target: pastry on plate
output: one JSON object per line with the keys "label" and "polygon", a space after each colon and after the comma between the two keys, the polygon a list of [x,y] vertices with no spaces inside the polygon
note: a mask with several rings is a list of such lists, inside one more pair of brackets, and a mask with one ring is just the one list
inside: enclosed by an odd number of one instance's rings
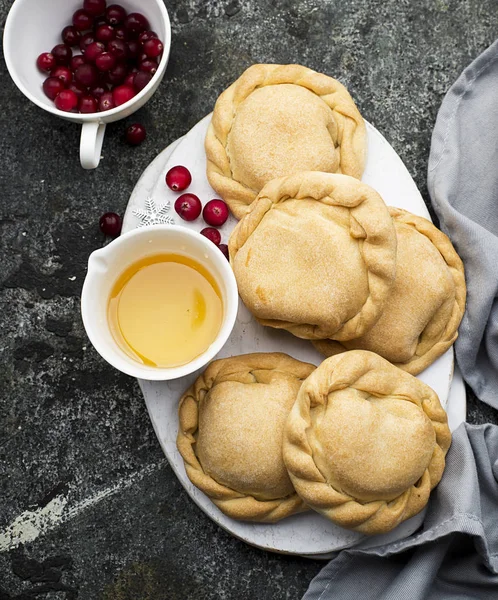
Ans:
{"label": "pastry on plate", "polygon": [[465,309],[466,289],[463,264],[447,236],[426,219],[397,208],[390,208],[397,234],[397,257],[395,282],[380,318],[372,328],[359,338],[341,343],[330,340],[322,340],[314,342],[317,349],[327,356],[353,349],[363,349],[373,351],[412,374],[417,374],[429,366],[450,347],[457,337],[459,325]]}
{"label": "pastry on plate", "polygon": [[281,353],[255,353],[213,361],[181,399],[179,409],[179,429],[177,445],[185,463],[186,472],[192,483],[208,496],[223,513],[235,519],[263,522],[274,522],[307,508],[295,492],[285,467],[282,456],[282,436],[286,420],[303,380],[314,370],[314,365],[301,362]]}
{"label": "pastry on plate", "polygon": [[440,482],[445,466],[445,456],[452,440],[446,415],[435,392],[424,383],[375,354],[367,351],[354,350],[326,359],[303,383],[286,425],[283,446],[284,460],[296,491],[309,506],[338,525],[367,534],[385,533],[421,511],[427,504],[431,490]]}
{"label": "pastry on plate", "polygon": [[273,179],[301,171],[317,171],[346,174],[358,178],[363,174],[366,156],[366,129],[365,124],[349,93],[343,85],[333,78],[299,65],[256,64],[248,68],[217,100],[205,142],[207,161],[207,176],[211,185],[228,204],[234,215],[241,219],[264,185]]}
{"label": "pastry on plate", "polygon": [[230,258],[242,300],[258,321],[264,325],[288,330],[300,338],[349,340],[360,336],[372,326],[380,316],[394,281],[396,257],[396,234],[391,216],[381,197],[373,188],[349,176],[316,172],[303,172],[271,181],[261,191],[248,214],[237,224],[229,239]]}

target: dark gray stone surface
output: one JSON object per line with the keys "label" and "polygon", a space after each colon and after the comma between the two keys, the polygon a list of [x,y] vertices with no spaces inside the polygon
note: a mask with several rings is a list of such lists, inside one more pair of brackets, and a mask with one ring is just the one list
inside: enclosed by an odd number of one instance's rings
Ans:
{"label": "dark gray stone surface", "polygon": [[[129,148],[122,140],[125,122],[108,125],[101,166],[93,172],[82,171],[78,162],[79,127],[50,116],[30,103],[15,87],[1,61],[0,218],[0,533],[23,512],[45,506],[59,494],[68,499],[69,519],[31,542],[0,554],[0,600],[54,599],[104,600],[241,599],[279,600],[300,598],[321,566],[320,562],[265,553],[237,541],[213,524],[187,497],[163,457],[135,381],[114,371],[97,356],[86,339],[79,315],[79,297],[89,253],[104,243],[98,229],[98,217],[107,210],[123,213],[133,187],[146,166],[166,145],[183,134],[211,109],[218,94],[254,62],[301,63],[339,78],[347,85],[365,117],[377,127],[400,154],[427,200],[425,177],[432,128],[442,96],[464,67],[495,39],[496,4],[494,0],[194,0],[172,0],[167,4],[172,18],[173,46],[166,78],[152,100],[126,123],[138,120],[146,125],[149,139],[139,148]],[[469,397],[469,422],[498,422],[498,413]],[[0,0],[2,26],[13,1]],[[87,509],[78,503],[92,499]]]}

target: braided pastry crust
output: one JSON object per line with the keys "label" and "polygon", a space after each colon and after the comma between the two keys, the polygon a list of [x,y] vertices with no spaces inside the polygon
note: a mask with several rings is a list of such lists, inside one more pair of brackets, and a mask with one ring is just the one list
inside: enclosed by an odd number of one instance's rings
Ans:
{"label": "braided pastry crust", "polygon": [[272,179],[297,172],[310,170],[345,174],[360,179],[363,172],[366,158],[366,126],[347,89],[337,80],[299,65],[256,64],[248,68],[217,100],[205,142],[207,161],[207,176],[211,185],[228,204],[234,215],[239,219],[245,214],[263,186]]}
{"label": "braided pastry crust", "polygon": [[457,338],[459,325],[465,309],[466,289],[463,264],[447,236],[438,229],[428,220],[401,209],[390,207],[389,211],[394,221],[398,243],[396,277],[393,288],[380,318],[375,325],[360,338],[340,343],[332,340],[319,340],[313,342],[316,348],[327,357],[352,349],[365,349],[379,354],[400,368],[414,375],[418,374],[430,365],[450,347]]}
{"label": "braided pastry crust", "polygon": [[439,482],[444,471],[445,456],[452,440],[446,415],[435,392],[425,384],[371,352],[356,350],[326,359],[303,383],[286,425],[283,447],[284,460],[296,491],[308,505],[340,526],[368,534],[385,533],[422,510],[428,501],[430,492]]}
{"label": "braided pastry crust", "polygon": [[221,511],[231,518],[261,522],[275,522],[290,515],[307,509],[295,492],[283,462],[281,443],[285,422],[302,382],[315,369],[314,365],[301,362],[281,353],[255,353],[213,361],[180,400],[177,447],[184,460],[187,474],[193,484],[208,496]]}
{"label": "braided pastry crust", "polygon": [[272,181],[263,188],[248,214],[237,224],[229,239],[229,251],[241,298],[260,323],[267,326],[286,329],[298,337],[309,339],[331,338],[342,341],[356,338],[372,327],[380,317],[394,281],[396,262],[396,237],[393,222],[382,199],[373,188],[349,176],[314,172],[303,172]]}

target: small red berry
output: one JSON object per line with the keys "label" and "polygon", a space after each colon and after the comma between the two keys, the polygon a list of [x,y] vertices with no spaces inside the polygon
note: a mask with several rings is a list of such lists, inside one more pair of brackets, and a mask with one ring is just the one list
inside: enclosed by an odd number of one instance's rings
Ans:
{"label": "small red berry", "polygon": [[108,90],[107,86],[102,85],[98,84],[90,89],[90,94],[96,98],[97,100],[101,98],[104,93],[108,92]]}
{"label": "small red berry", "polygon": [[157,62],[153,59],[148,59],[141,62],[140,61],[139,68],[141,70],[147,72],[153,75],[154,74],[156,73],[158,67]]}
{"label": "small red berry", "polygon": [[62,30],[61,37],[63,42],[69,46],[73,46],[78,45],[80,40],[81,36],[80,32],[73,26],[67,26]]}
{"label": "small red berry", "polygon": [[53,48],[51,52],[55,59],[56,64],[65,66],[69,65],[72,55],[72,51],[70,47],[65,44],[58,44]]}
{"label": "small red berry", "polygon": [[83,5],[83,9],[88,13],[93,16],[98,16],[104,13],[106,8],[106,0],[84,0]]}
{"label": "small red berry", "polygon": [[73,75],[70,69],[67,67],[60,65],[55,68],[51,73],[51,76],[59,78],[64,84],[67,87],[71,83]]}
{"label": "small red berry", "polygon": [[217,199],[213,199],[208,202],[204,207],[203,212],[203,218],[205,222],[209,225],[218,227],[223,225],[228,218],[229,214],[228,206],[223,200]]}
{"label": "small red berry", "polygon": [[141,48],[140,44],[136,41],[132,40],[127,43],[127,53],[128,57],[132,58],[136,58],[140,55]]}
{"label": "small red berry", "polygon": [[85,54],[86,48],[90,45],[96,41],[93,33],[87,33],[82,36],[80,40],[79,45],[80,51],[84,54]]}
{"label": "small red berry", "polygon": [[119,106],[127,102],[133,98],[137,94],[133,87],[124,85],[119,86],[115,87],[112,93],[115,106]]}
{"label": "small red berry", "polygon": [[144,71],[140,71],[134,75],[133,85],[138,92],[145,88],[152,79],[152,74]]}
{"label": "small red berry", "polygon": [[171,168],[167,173],[165,178],[166,184],[170,189],[176,192],[186,190],[190,184],[192,180],[191,173],[186,167],[178,165]]}
{"label": "small red berry", "polygon": [[121,220],[118,214],[111,212],[109,212],[102,215],[99,221],[99,227],[101,231],[104,235],[109,236],[114,238],[119,236],[121,232]]}
{"label": "small red berry", "polygon": [[93,96],[89,95],[84,95],[79,101],[79,111],[84,114],[93,113],[98,112],[98,102]]}
{"label": "small red berry", "polygon": [[70,69],[74,72],[81,65],[86,63],[86,61],[83,55],[76,55],[71,58],[70,65]]}
{"label": "small red berry", "polygon": [[107,24],[103,24],[98,27],[95,31],[95,36],[98,41],[105,42],[109,42],[115,38],[115,31],[111,26]]}
{"label": "small red berry", "polygon": [[219,244],[219,248],[228,260],[229,260],[229,250],[227,245],[225,244]]}
{"label": "small red berry", "polygon": [[146,131],[143,125],[138,123],[134,123],[126,129],[125,138],[128,144],[133,145],[139,145],[145,140],[146,136]]}
{"label": "small red berry", "polygon": [[101,71],[108,71],[113,68],[116,64],[116,57],[112,54],[108,52],[103,52],[96,58],[95,63],[96,67]]}
{"label": "small red berry", "polygon": [[69,112],[76,108],[78,104],[78,98],[76,94],[71,90],[65,89],[60,92],[57,96],[54,101],[56,108],[62,111]]}
{"label": "small red berry", "polygon": [[147,30],[141,33],[138,37],[138,39],[139,43],[143,45],[145,42],[149,40],[154,38],[158,38],[157,34],[153,31]]}
{"label": "small red berry", "polygon": [[211,227],[208,227],[203,229],[200,233],[211,241],[218,247],[221,242],[221,236],[220,232],[216,229]]}
{"label": "small red berry", "polygon": [[106,12],[106,17],[107,23],[113,26],[123,23],[126,17],[126,13],[125,9],[121,6],[117,4],[114,4],[107,7]]}
{"label": "small red berry", "polygon": [[45,94],[49,99],[54,100],[60,92],[62,92],[65,88],[64,84],[59,78],[55,77],[49,77],[44,81],[43,85],[43,89]]}
{"label": "small red berry", "polygon": [[106,91],[100,96],[99,101],[99,110],[103,112],[115,108],[115,106],[112,92],[108,91]]}
{"label": "small red berry", "polygon": [[77,82],[87,87],[92,87],[96,85],[98,81],[98,72],[95,66],[90,64],[84,64],[77,68],[74,74],[74,77]]}
{"label": "small red berry", "polygon": [[128,15],[125,20],[125,27],[129,33],[135,34],[137,35],[142,32],[150,29],[149,23],[147,19],[143,14],[134,12]]}
{"label": "small red berry", "polygon": [[119,40],[127,41],[129,38],[128,34],[124,26],[117,26],[119,27],[115,27],[115,31],[116,39],[121,39]]}
{"label": "small red berry", "polygon": [[85,59],[90,62],[95,62],[96,58],[105,51],[105,45],[101,42],[96,41],[90,44],[86,47],[85,52]]}
{"label": "small red berry", "polygon": [[114,39],[109,42],[107,46],[107,51],[114,55],[117,59],[121,60],[126,58],[128,53],[127,44],[123,40],[119,39]]}
{"label": "small red berry", "polygon": [[148,40],[143,44],[143,48],[146,55],[150,58],[156,58],[160,56],[164,50],[164,46],[160,40],[156,38],[153,38]]}
{"label": "small red berry", "polygon": [[107,80],[110,84],[114,85],[118,85],[122,83],[128,73],[126,65],[123,63],[117,63],[114,67],[107,72]]}
{"label": "small red berry", "polygon": [[73,91],[80,100],[87,92],[87,91],[86,87],[79,83],[72,81],[67,87],[67,89]]}
{"label": "small red berry", "polygon": [[56,66],[56,62],[55,58],[52,53],[46,52],[39,55],[37,59],[37,66],[40,70],[45,72],[49,72]]}
{"label": "small red berry", "polygon": [[174,206],[175,210],[179,215],[183,219],[187,221],[192,221],[196,219],[201,213],[202,205],[200,199],[196,195],[189,193],[185,193],[178,197],[176,201]]}
{"label": "small red berry", "polygon": [[73,15],[72,20],[74,27],[79,31],[83,31],[91,29],[93,25],[94,18],[88,13],[83,9],[78,9]]}

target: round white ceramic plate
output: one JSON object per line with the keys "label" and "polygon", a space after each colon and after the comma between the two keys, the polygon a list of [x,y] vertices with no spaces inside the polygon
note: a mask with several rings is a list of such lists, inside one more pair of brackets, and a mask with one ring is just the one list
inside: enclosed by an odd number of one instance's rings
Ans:
{"label": "round white ceramic plate", "polygon": [[[198,373],[194,373],[188,377],[168,382],[139,381],[157,437],[175,473],[196,504],[213,520],[232,534],[250,544],[271,551],[327,558],[329,553],[354,545],[377,545],[405,537],[419,527],[424,514],[416,516],[386,535],[367,538],[363,535],[340,528],[314,512],[300,514],[271,525],[234,521],[219,511],[205,495],[192,485],[185,472],[183,461],[176,448],[176,439],[178,428],[177,407],[180,396],[191,384]],[[204,150],[204,138],[210,119],[209,114],[185,136],[164,150],[148,167],[137,184],[130,198],[123,224],[123,231],[162,220],[170,220],[200,232],[205,225],[201,218],[192,224],[182,221],[174,211],[173,204],[178,195],[167,188],[164,182],[165,173],[172,166],[181,164],[189,168],[194,179],[188,191],[197,194],[204,202],[216,196],[205,176],[206,160]],[[423,217],[431,218],[415,184],[401,160],[385,139],[374,127],[367,123],[368,137],[368,158],[363,180],[377,190],[388,204],[404,208]],[[301,360],[318,364],[324,359],[310,343],[299,339],[286,332],[263,327],[256,322],[244,305],[240,303],[236,325],[228,342],[217,357],[223,357],[252,352],[283,351]],[[437,392],[443,404],[446,406],[453,372],[453,352],[452,348],[419,376]],[[446,408],[455,412],[454,423],[465,420],[465,395],[460,384],[458,393],[452,394],[452,406]],[[220,230],[225,244],[236,221],[231,217]],[[167,210],[168,201],[172,207]]]}

